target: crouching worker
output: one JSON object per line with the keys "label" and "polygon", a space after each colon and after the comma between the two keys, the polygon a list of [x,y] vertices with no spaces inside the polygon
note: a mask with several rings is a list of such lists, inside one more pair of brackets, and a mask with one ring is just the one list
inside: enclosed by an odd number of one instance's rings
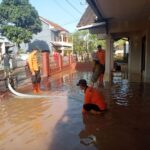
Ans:
{"label": "crouching worker", "polygon": [[99,114],[107,109],[107,105],[105,101],[104,102],[104,98],[100,92],[96,89],[92,87],[88,87],[87,83],[85,79],[81,79],[77,84],[77,86],[80,86],[80,89],[83,90],[84,90],[84,102],[82,111],[83,113],[85,112],[89,112],[93,114]]}
{"label": "crouching worker", "polygon": [[37,55],[38,50],[37,48],[33,48],[31,52],[28,57],[28,62],[29,68],[31,72],[32,75],[31,78],[33,86],[33,91],[35,94],[40,92],[40,84],[41,80],[40,71],[40,67],[38,62]]}

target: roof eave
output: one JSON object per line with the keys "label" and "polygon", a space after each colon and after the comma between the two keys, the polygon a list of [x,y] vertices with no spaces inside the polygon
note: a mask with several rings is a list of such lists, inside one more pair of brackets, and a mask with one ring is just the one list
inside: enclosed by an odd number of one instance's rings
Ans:
{"label": "roof eave", "polygon": [[106,22],[101,22],[97,23],[92,23],[92,24],[79,27],[76,28],[79,30],[84,30],[93,28],[106,25]]}
{"label": "roof eave", "polygon": [[93,0],[87,0],[87,2],[90,6],[98,18],[98,20],[105,20],[104,16],[102,14],[99,10],[97,6],[95,1]]}

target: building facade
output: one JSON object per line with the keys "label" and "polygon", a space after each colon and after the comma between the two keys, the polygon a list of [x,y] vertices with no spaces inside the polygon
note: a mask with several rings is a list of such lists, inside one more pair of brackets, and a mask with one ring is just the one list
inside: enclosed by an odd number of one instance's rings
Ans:
{"label": "building facade", "polygon": [[104,35],[107,44],[106,53],[106,65],[105,80],[110,82],[111,78],[111,71],[113,67],[113,44],[115,40],[123,38],[127,38],[129,43],[128,64],[128,77],[129,81],[138,82],[150,82],[150,40],[150,1],[144,0],[128,0],[124,1],[116,0],[86,0],[89,6],[77,26],[79,30],[84,29],[89,29],[91,33],[100,34]]}
{"label": "building facade", "polygon": [[40,17],[40,19],[42,23],[42,31],[35,35],[33,35],[33,37],[30,43],[26,44],[22,44],[21,47],[22,49],[26,50],[26,51],[31,49],[35,46],[39,48],[40,50],[45,51],[50,51],[50,53],[53,53],[54,51],[61,52],[63,56],[66,52],[72,52],[73,49],[72,48],[73,46],[71,38],[71,34],[65,29],[59,25],[48,20],[42,17]]}

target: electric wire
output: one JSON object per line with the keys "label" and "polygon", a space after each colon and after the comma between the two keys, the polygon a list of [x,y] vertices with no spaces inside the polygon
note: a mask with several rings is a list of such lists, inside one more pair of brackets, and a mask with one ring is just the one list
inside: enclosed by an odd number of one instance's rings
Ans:
{"label": "electric wire", "polygon": [[55,3],[67,14],[71,16],[75,19],[78,19],[76,17],[72,15],[68,10],[67,12],[67,8],[66,10],[57,0],[54,0]]}
{"label": "electric wire", "polygon": [[71,4],[73,3],[71,3],[67,0],[65,1],[75,10],[80,14],[81,14],[83,13],[79,11],[76,7]]}

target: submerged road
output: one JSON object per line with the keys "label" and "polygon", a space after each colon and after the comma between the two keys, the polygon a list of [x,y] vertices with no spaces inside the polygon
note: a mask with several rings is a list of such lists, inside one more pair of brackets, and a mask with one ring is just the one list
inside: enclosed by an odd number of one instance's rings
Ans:
{"label": "submerged road", "polygon": [[[51,96],[50,98],[32,99],[19,98],[11,96],[9,99],[1,100],[0,105],[0,150],[73,150],[148,150],[150,147],[150,93],[150,84],[130,83],[124,80],[100,89],[103,93],[108,104],[108,112],[97,116],[91,115],[82,115],[81,111],[83,100],[83,94],[76,85],[77,81],[82,78],[90,80],[91,74],[87,72],[71,72],[59,76],[56,78],[50,78],[48,83],[47,81],[43,81],[43,93]],[[31,94],[31,87],[23,89],[20,92],[24,91]],[[57,99],[52,96],[58,95]]]}

